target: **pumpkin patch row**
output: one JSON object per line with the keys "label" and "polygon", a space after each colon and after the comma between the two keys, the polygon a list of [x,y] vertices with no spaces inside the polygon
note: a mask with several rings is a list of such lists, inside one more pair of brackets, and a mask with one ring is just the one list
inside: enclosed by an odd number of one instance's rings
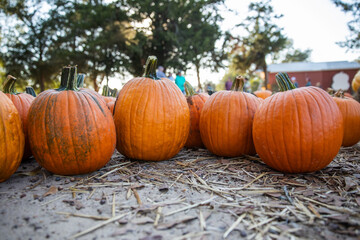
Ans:
{"label": "pumpkin patch row", "polygon": [[61,175],[71,175],[88,173],[101,168],[109,161],[116,147],[119,152],[128,158],[152,161],[168,160],[174,156],[185,146],[191,148],[206,148],[217,156],[230,157],[258,154],[267,165],[278,171],[296,173],[316,171],[328,165],[337,154],[341,146],[349,146],[357,143],[360,139],[360,104],[354,100],[341,96],[331,96],[322,89],[314,87],[295,88],[286,73],[280,73],[275,77],[281,91],[272,95],[267,92],[260,92],[257,96],[243,92],[244,77],[236,77],[231,91],[220,91],[210,96],[203,93],[197,94],[189,83],[185,82],[186,98],[173,82],[165,78],[160,79],[156,77],[157,58],[151,55],[146,62],[144,76],[135,78],[127,82],[116,97],[116,92],[112,91],[106,86],[102,96],[95,91],[83,88],[84,74],[77,74],[77,67],[63,67],[60,88],[45,91],[34,97],[35,93],[30,89],[22,94],[17,94],[14,88],[15,79],[10,77],[3,88],[9,97],[0,92],[0,147],[6,151],[0,152],[0,183],[10,177],[16,170],[23,156],[27,158],[32,154],[40,165],[49,171]]}

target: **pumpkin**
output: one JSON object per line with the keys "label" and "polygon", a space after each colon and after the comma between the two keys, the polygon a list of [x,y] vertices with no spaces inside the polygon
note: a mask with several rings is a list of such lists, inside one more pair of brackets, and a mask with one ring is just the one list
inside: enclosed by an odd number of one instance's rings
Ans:
{"label": "pumpkin", "polygon": [[27,134],[28,123],[27,119],[28,117],[28,112],[30,108],[32,102],[35,98],[31,95],[26,93],[17,93],[15,89],[16,78],[10,75],[9,75],[6,82],[5,81],[4,86],[3,88],[4,92],[11,100],[17,109],[19,113],[22,122],[24,135],[25,135],[25,147],[23,157],[23,159],[27,159],[32,155],[29,143],[28,135]]}
{"label": "pumpkin", "polygon": [[344,131],[342,145],[346,147],[354,145],[360,141],[360,103],[351,98],[344,97],[344,91],[338,91],[333,94],[333,98],[338,106],[342,114],[344,126]]}
{"label": "pumpkin", "polygon": [[154,56],[149,56],[145,66],[145,73],[143,77],[136,77],[127,82],[120,91],[115,104],[114,115],[117,137],[117,150],[122,154],[129,158],[134,159],[157,161],[169,159],[176,155],[184,145],[188,136],[190,124],[190,115],[188,106],[185,97],[177,86],[170,80],[166,78],[159,79],[156,75],[157,58]]}
{"label": "pumpkin", "polygon": [[23,156],[25,141],[22,125],[21,119],[18,111],[15,106],[12,102],[4,93],[0,92],[0,150],[0,182],[3,182],[9,178],[17,169],[20,163]]}
{"label": "pumpkin", "polygon": [[323,168],[329,164],[337,154],[341,146],[343,133],[343,119],[340,111],[332,97],[323,90],[316,87],[309,87],[295,88],[289,77],[286,73],[278,73],[275,77],[281,91],[264,100],[255,115],[253,126],[253,137],[256,151],[260,157],[266,164],[272,168],[282,172],[297,173],[311,172],[319,170]]}
{"label": "pumpkin", "polygon": [[355,91],[353,92],[357,92],[359,87],[360,87],[360,69],[355,75],[352,81],[352,89]]}
{"label": "pumpkin", "polygon": [[200,118],[200,131],[202,140],[207,149],[218,156],[231,157],[239,156],[245,154],[251,155],[255,154],[255,150],[252,137],[252,125],[254,115],[261,101],[254,95],[242,91],[244,83],[244,78],[239,76],[234,79],[231,91],[220,91],[210,96],[203,107]]}
{"label": "pumpkin", "polygon": [[103,89],[103,91],[102,95],[103,99],[106,103],[106,104],[111,112],[112,114],[114,111],[115,102],[116,98],[115,97],[117,93],[117,91],[115,88],[114,90],[110,89],[106,84]]}
{"label": "pumpkin", "polygon": [[263,99],[267,99],[266,98],[271,96],[272,92],[269,90],[262,90],[258,91],[255,91],[254,94],[258,97]]}
{"label": "pumpkin", "polygon": [[197,94],[194,89],[189,82],[185,81],[185,90],[187,97],[186,97],[190,112],[190,126],[189,135],[187,140],[185,144],[186,147],[191,148],[204,148],[204,145],[201,138],[199,125],[200,115],[201,112],[204,105],[206,101],[210,96],[206,93],[201,93]]}
{"label": "pumpkin", "polygon": [[77,68],[69,66],[63,68],[62,75],[62,79],[67,79],[61,83],[60,89],[48,90],[39,94],[35,99],[30,109],[28,118],[29,124],[28,130],[30,143],[33,154],[38,163],[47,170],[56,174],[65,175],[71,175],[88,173],[96,170],[102,167],[108,162],[114,151],[116,144],[115,126],[110,112],[104,102],[99,100],[92,92],[78,89],[76,80]]}

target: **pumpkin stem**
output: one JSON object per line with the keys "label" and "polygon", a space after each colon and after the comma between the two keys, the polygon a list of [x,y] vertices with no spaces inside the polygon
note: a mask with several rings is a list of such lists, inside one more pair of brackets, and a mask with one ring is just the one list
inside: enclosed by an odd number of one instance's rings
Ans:
{"label": "pumpkin stem", "polygon": [[335,97],[344,98],[344,91],[340,89],[341,90],[336,91],[334,95]]}
{"label": "pumpkin stem", "polygon": [[233,82],[231,89],[233,91],[238,91],[242,92],[243,90],[243,89],[245,82],[245,78],[242,76],[236,76]]}
{"label": "pumpkin stem", "polygon": [[[59,89],[57,90],[67,90],[78,91],[77,84],[77,67],[75,66],[68,66],[63,68],[61,78],[61,85]],[[63,89],[63,84],[66,83],[65,87]]]}
{"label": "pumpkin stem", "polygon": [[188,81],[185,81],[185,89],[186,95],[187,97],[196,95],[197,94],[193,87],[192,86]]}
{"label": "pumpkin stem", "polygon": [[151,78],[155,80],[159,80],[159,79],[156,74],[157,64],[157,57],[155,56],[149,56],[146,62],[144,74],[144,77],[149,78]]}
{"label": "pumpkin stem", "polygon": [[85,74],[79,73],[77,76],[77,88],[83,88],[84,84],[84,82]]}
{"label": "pumpkin stem", "polygon": [[8,75],[7,78],[6,82],[4,83],[3,90],[4,93],[14,94],[18,94],[17,93],[15,89],[16,78],[11,75]]}
{"label": "pumpkin stem", "polygon": [[117,92],[118,92],[116,88],[114,88],[113,91],[112,89],[110,94],[112,97],[116,97],[117,96]]}
{"label": "pumpkin stem", "polygon": [[331,96],[334,96],[335,92],[335,90],[331,88],[328,88],[327,91]]}
{"label": "pumpkin stem", "polygon": [[25,90],[26,93],[33,96],[34,97],[36,97],[36,94],[33,88],[29,86],[27,86]]}
{"label": "pumpkin stem", "polygon": [[279,87],[281,92],[291,90],[296,88],[290,79],[287,73],[285,73],[279,72],[276,76],[276,81]]}
{"label": "pumpkin stem", "polygon": [[111,89],[107,86],[109,85],[105,85],[103,88],[102,95],[107,97],[110,95]]}

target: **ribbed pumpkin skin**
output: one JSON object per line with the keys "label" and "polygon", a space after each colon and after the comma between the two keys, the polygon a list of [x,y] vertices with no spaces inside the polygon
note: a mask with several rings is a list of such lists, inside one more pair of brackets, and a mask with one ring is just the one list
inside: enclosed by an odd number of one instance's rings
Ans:
{"label": "ribbed pumpkin skin", "polygon": [[108,106],[109,109],[112,114],[114,113],[114,107],[116,99],[115,97],[107,97],[103,96],[103,100],[105,101],[107,106]]}
{"label": "ribbed pumpkin skin", "polygon": [[4,93],[0,92],[0,157],[0,182],[3,182],[9,178],[17,169],[20,163],[23,156],[25,141],[22,125],[21,119],[17,109],[12,102]]}
{"label": "ribbed pumpkin skin", "polygon": [[254,94],[258,97],[263,99],[267,99],[266,98],[271,96],[272,92],[268,90],[263,90],[259,91],[255,91]]}
{"label": "ribbed pumpkin skin", "polygon": [[167,79],[155,80],[144,77],[139,77],[131,80],[122,87],[115,104],[114,118],[117,136],[117,150],[128,158],[153,161],[157,161],[169,159],[177,154],[185,144],[189,133],[190,119],[189,109],[185,97],[174,83]]}
{"label": "ribbed pumpkin skin", "polygon": [[345,98],[333,97],[333,98],[337,104],[341,112],[343,117],[344,127],[344,132],[342,146],[348,147],[354,145],[360,141],[360,103],[354,100],[349,98]]}
{"label": "ribbed pumpkin skin", "polygon": [[189,107],[190,113],[190,126],[189,135],[187,140],[185,146],[189,148],[193,148],[197,147],[200,148],[204,148],[204,145],[201,138],[199,125],[201,112],[206,101],[210,96],[206,93],[200,93],[186,98]]}
{"label": "ribbed pumpkin skin", "polygon": [[28,121],[28,130],[30,143],[33,154],[38,163],[52,173],[63,175],[72,175],[88,173],[96,170],[104,166],[110,159],[115,149],[116,143],[115,127],[112,116],[105,103],[94,95],[86,90],[74,91],[63,91],[49,90],[42,93],[34,100],[29,112]]}
{"label": "ribbed pumpkin skin", "polygon": [[255,115],[253,127],[253,135],[256,151],[260,157],[266,164],[272,168],[282,172],[296,173],[311,172],[319,170],[323,168],[329,164],[337,154],[341,146],[343,131],[343,120],[339,109],[331,96],[320,88],[312,87],[305,87],[277,93],[271,97],[264,100]]}
{"label": "ribbed pumpkin skin", "polygon": [[237,91],[221,91],[212,95],[206,102],[202,110],[200,118],[200,131],[202,140],[207,149],[218,156],[231,157],[240,156],[244,154],[250,155],[255,154],[255,150],[252,137],[252,124],[254,115],[260,103],[259,99],[251,94]]}
{"label": "ribbed pumpkin skin", "polygon": [[29,111],[32,101],[36,98],[31,95],[26,93],[14,94],[6,93],[6,94],[11,100],[17,109],[19,113],[23,126],[23,130],[25,137],[25,146],[24,150],[23,159],[26,159],[32,156],[29,141],[27,134],[27,128],[28,122],[27,124],[28,112]]}
{"label": "ribbed pumpkin skin", "polygon": [[353,92],[357,92],[357,91],[360,86],[360,70],[359,70],[354,77],[352,81],[352,89],[355,91]]}

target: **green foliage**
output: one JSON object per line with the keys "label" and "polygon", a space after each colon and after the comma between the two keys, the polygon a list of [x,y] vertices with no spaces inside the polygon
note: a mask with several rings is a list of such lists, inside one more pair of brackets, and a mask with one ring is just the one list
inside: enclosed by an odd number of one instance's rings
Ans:
{"label": "green foliage", "polygon": [[305,62],[309,60],[312,50],[308,49],[307,49],[303,51],[299,49],[294,49],[296,50],[291,50],[286,53],[285,58],[286,59],[282,60],[283,63],[292,62]]}
{"label": "green foliage", "polygon": [[360,48],[360,1],[358,0],[343,1],[341,0],[332,0],[333,2],[336,6],[341,8],[345,13],[349,13],[351,14],[353,18],[352,20],[348,22],[348,28],[350,32],[351,35],[347,37],[346,41],[336,43],[340,46],[346,48],[355,50]]}
{"label": "green foliage", "polygon": [[234,39],[235,43],[232,48],[231,55],[233,67],[237,70],[252,75],[254,74],[255,70],[262,69],[265,73],[265,80],[264,85],[267,86],[268,79],[267,72],[267,66],[266,59],[268,55],[276,54],[289,46],[289,42],[286,36],[283,36],[282,29],[272,22],[276,19],[280,18],[283,16],[274,14],[272,6],[270,5],[271,1],[269,0],[262,2],[253,2],[249,4],[249,14],[244,23],[237,25],[243,28],[247,35],[243,37],[231,37]]}

